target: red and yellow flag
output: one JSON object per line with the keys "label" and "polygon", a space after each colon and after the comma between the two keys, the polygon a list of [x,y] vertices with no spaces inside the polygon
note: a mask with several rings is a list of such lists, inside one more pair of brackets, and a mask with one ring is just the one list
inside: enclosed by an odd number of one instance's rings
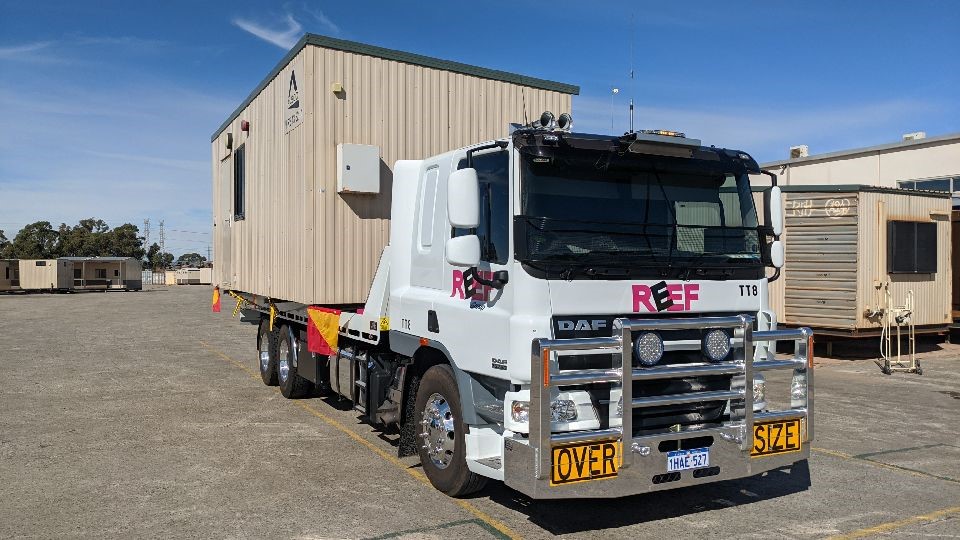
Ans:
{"label": "red and yellow flag", "polygon": [[307,310],[308,318],[307,347],[310,352],[328,356],[335,354],[338,344],[340,310],[314,306],[309,306]]}
{"label": "red and yellow flag", "polygon": [[221,310],[220,293],[218,286],[213,289],[212,304],[212,311],[218,314]]}

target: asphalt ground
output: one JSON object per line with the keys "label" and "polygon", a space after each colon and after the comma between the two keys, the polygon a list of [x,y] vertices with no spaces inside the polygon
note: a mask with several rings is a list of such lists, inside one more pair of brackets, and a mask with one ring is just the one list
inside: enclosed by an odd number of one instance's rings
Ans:
{"label": "asphalt ground", "polygon": [[[536,502],[494,481],[471,499],[453,500],[430,487],[415,458],[396,459],[396,438],[358,421],[358,414],[337,401],[315,398],[290,402],[260,382],[255,357],[255,328],[231,318],[226,300],[223,313],[211,314],[209,287],[182,286],[127,293],[0,295],[0,537],[53,538],[350,538],[621,537],[707,538],[960,537],[960,346],[924,342],[924,374],[882,375],[870,359],[819,360],[816,372],[816,438],[807,476],[801,468],[750,478],[621,499]],[[768,393],[786,390],[786,380],[768,382]]]}

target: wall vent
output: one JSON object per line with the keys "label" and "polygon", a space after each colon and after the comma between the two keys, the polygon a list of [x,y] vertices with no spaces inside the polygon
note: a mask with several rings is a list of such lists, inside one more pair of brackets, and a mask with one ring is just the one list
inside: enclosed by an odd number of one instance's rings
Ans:
{"label": "wall vent", "polygon": [[806,145],[799,145],[790,147],[790,159],[804,158],[809,156],[809,147]]}

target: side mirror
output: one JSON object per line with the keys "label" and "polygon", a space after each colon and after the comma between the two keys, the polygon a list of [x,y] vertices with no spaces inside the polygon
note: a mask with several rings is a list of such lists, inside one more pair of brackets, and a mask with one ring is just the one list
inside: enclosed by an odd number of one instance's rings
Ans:
{"label": "side mirror", "polygon": [[769,193],[768,207],[770,219],[770,225],[775,236],[779,237],[783,232],[784,220],[782,194],[779,186],[773,186]]}
{"label": "side mirror", "polygon": [[466,235],[452,238],[446,241],[446,261],[453,266],[468,267],[473,267],[480,263],[480,244],[478,235]]}
{"label": "side mirror", "polygon": [[466,168],[451,172],[448,182],[447,208],[448,218],[452,227],[469,229],[478,227],[479,221],[479,184],[476,170],[472,168]]}
{"label": "side mirror", "polygon": [[770,246],[770,254],[771,264],[778,269],[783,267],[785,258],[784,246],[781,240],[774,240]]}

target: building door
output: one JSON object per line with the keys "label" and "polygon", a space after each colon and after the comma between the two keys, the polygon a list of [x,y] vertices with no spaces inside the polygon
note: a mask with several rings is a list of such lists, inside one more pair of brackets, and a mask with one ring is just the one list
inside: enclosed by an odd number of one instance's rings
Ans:
{"label": "building door", "polygon": [[219,285],[228,288],[232,286],[233,276],[230,262],[231,256],[231,234],[233,203],[232,187],[233,183],[232,171],[233,167],[233,158],[232,154],[227,158],[220,162],[220,213],[220,221],[214,224],[216,228],[215,232],[218,242],[215,254],[215,263],[219,268],[220,281]]}

